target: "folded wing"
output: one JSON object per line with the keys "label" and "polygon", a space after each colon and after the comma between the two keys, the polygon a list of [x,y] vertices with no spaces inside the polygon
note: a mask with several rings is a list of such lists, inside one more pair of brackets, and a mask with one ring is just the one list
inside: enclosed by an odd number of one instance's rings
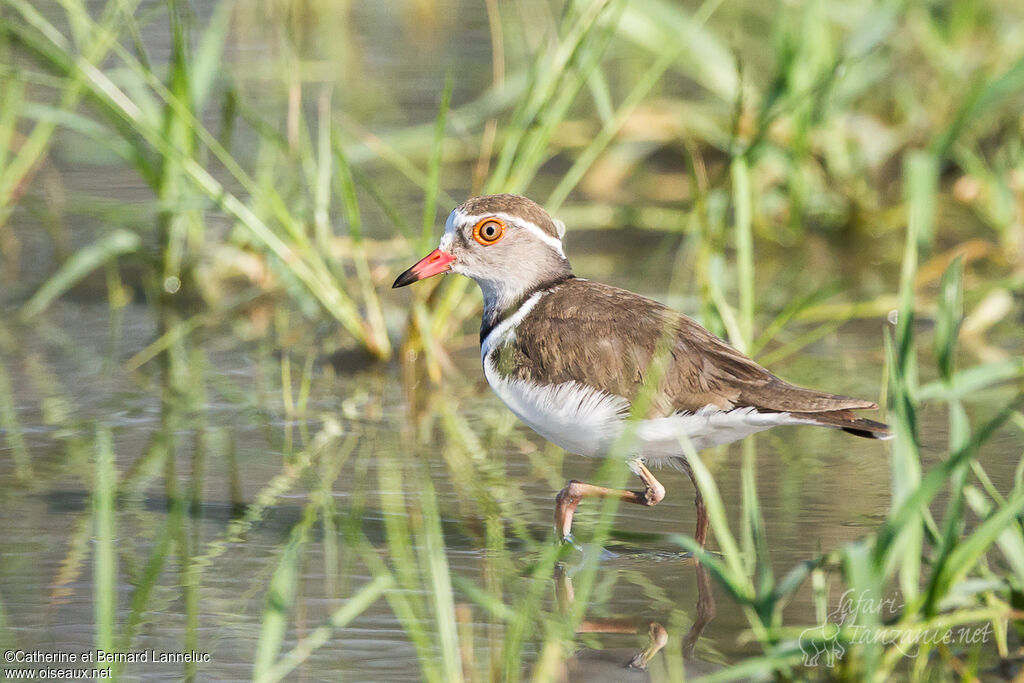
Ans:
{"label": "folded wing", "polygon": [[887,425],[853,415],[852,410],[878,408],[873,402],[798,387],[783,381],[687,317],[653,301],[624,290],[574,278],[551,290],[539,301],[516,332],[514,347],[516,377],[544,384],[558,384],[569,381],[579,382],[631,400],[651,390],[648,417],[665,416],[679,412],[694,412],[710,405],[723,410],[751,407],[763,412],[786,412],[803,421],[841,429],[860,436],[883,438],[889,433]]}

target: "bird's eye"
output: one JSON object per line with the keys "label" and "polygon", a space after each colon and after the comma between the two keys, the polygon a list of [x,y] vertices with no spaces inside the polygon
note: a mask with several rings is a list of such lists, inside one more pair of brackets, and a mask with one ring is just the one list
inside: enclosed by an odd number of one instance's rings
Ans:
{"label": "bird's eye", "polygon": [[473,235],[477,242],[485,246],[491,245],[497,242],[504,236],[505,226],[501,220],[494,218],[488,218],[478,222],[474,228]]}

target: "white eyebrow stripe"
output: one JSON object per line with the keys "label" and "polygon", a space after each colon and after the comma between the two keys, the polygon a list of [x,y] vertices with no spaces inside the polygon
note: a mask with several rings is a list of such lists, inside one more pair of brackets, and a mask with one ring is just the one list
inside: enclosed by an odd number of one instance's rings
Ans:
{"label": "white eyebrow stripe", "polygon": [[454,233],[456,230],[455,225],[455,221],[456,215],[463,216],[462,212],[457,208],[451,212],[446,220],[445,227],[445,234]]}
{"label": "white eyebrow stripe", "polygon": [[464,214],[457,208],[451,212],[446,220],[445,226],[445,230],[439,242],[439,247],[442,251],[446,251],[450,252],[453,245],[454,237],[457,231],[456,225],[456,218]]}
{"label": "white eyebrow stripe", "polygon": [[[564,258],[565,256],[561,241],[547,233],[536,224],[518,216],[513,216],[509,214],[501,212],[489,212],[485,214],[475,215],[465,215],[460,213],[465,218],[467,222],[474,224],[479,221],[489,217],[496,217],[501,219],[508,223],[513,223],[527,230],[557,251]],[[446,222],[446,233],[448,229],[448,225]],[[454,220],[452,222],[454,231]]]}

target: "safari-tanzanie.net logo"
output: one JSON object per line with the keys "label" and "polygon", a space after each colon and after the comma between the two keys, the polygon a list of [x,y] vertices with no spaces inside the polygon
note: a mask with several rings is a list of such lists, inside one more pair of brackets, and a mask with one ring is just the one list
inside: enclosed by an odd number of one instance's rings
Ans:
{"label": "safari-tanzanie.net logo", "polygon": [[[849,648],[864,644],[877,643],[885,647],[894,647],[906,657],[917,657],[922,645],[967,645],[987,642],[992,635],[991,623],[943,628],[924,628],[900,626],[885,626],[886,622],[896,622],[904,604],[894,597],[880,598],[865,590],[858,594],[854,589],[849,589],[841,595],[838,607],[826,616],[822,624],[804,630],[798,638],[805,666],[815,667],[821,665],[831,668],[843,658]],[[864,625],[864,622],[873,622],[881,625]]]}

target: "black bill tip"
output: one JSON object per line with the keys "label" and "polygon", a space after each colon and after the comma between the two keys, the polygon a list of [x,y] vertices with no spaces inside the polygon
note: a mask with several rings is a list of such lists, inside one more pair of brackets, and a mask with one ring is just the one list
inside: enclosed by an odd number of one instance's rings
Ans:
{"label": "black bill tip", "polygon": [[392,286],[393,289],[403,287],[411,284],[421,279],[413,272],[415,265],[399,275]]}

